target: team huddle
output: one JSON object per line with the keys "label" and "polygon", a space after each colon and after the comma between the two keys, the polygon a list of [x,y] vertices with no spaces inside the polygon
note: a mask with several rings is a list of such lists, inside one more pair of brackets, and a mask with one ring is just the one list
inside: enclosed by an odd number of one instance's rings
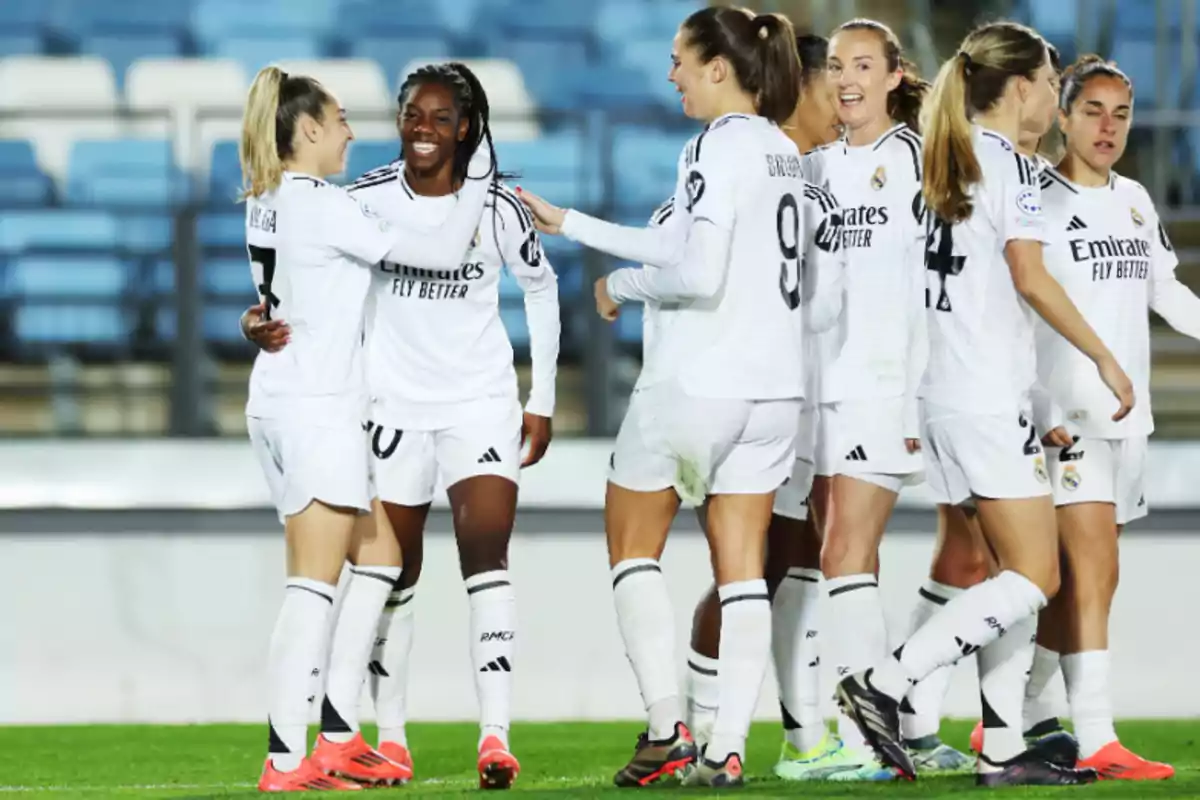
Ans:
{"label": "team huddle", "polygon": [[[618,269],[595,283],[596,312],[613,321],[627,302],[644,304],[643,367],[611,456],[604,518],[618,626],[647,711],[647,726],[614,783],[634,787],[677,776],[688,786],[739,786],[751,718],[771,660],[779,683],[784,740],[774,774],[787,781],[882,781],[973,769],[981,786],[1169,779],[1174,769],[1131,753],[1115,735],[1108,685],[1108,613],[1117,583],[1117,539],[1123,525],[1147,514],[1143,475],[1150,432],[1148,308],[1185,334],[1200,339],[1200,301],[1175,278],[1177,260],[1147,191],[1111,169],[1124,153],[1133,111],[1133,85],[1117,67],[1092,55],[1061,71],[1057,52],[1031,28],[1001,21],[974,29],[930,85],[917,77],[888,26],[863,18],[840,25],[829,38],[796,34],[784,16],[708,7],[684,19],[673,44],[670,75],[686,115],[705,124],[680,153],[675,191],[642,228],[617,225],[506,186],[495,158],[485,89],[464,64],[426,66],[408,76],[398,94],[401,157],[340,188],[324,179],[342,172],[352,133],[336,98],[315,79],[264,68],[249,91],[242,140],[248,251],[260,302],[243,316],[243,333],[259,346],[247,407],[249,434],[286,532],[288,582],[269,651],[269,752],[258,787],[264,791],[340,790],[409,782],[415,770],[405,731],[408,664],[425,520],[438,483],[447,487],[470,612],[470,648],[481,714],[477,761],[481,788],[510,788],[521,769],[507,741],[517,620],[507,561],[521,467],[540,461],[550,443],[560,331],[557,282],[539,235],[559,235],[644,267]],[[924,481],[938,498],[938,546],[905,642],[891,652],[878,586],[879,546],[900,490]],[[673,612],[658,560],[681,504],[695,506],[711,550],[715,584],[695,609],[686,687],[679,684]],[[976,656],[983,712],[967,755],[942,742],[937,732],[951,664]],[[523,289],[531,339],[533,387],[523,408],[498,303],[501,268]],[[821,658],[836,664],[839,717],[832,731],[822,716]],[[1045,701],[1045,688],[1061,668],[1075,730],[1068,734]],[[370,747],[358,727],[363,682],[373,698],[380,740]],[[321,696],[321,732],[310,754],[306,736],[310,702]],[[350,577],[335,606],[344,562]]]}

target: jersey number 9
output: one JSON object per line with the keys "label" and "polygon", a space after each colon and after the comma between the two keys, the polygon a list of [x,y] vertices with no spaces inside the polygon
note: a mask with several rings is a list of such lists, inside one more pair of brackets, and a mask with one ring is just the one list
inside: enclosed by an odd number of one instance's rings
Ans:
{"label": "jersey number 9", "polygon": [[266,248],[254,245],[248,245],[249,258],[252,264],[258,264],[262,271],[262,282],[256,288],[263,301],[264,309],[263,319],[271,320],[271,310],[279,306],[280,300],[272,291],[272,286],[276,265],[276,251],[272,248]]}
{"label": "jersey number 9", "polygon": [[[790,310],[796,310],[801,304],[801,269],[799,253],[800,218],[797,201],[791,193],[785,193],[780,199],[777,209],[777,237],[783,260],[781,264],[779,283],[782,298]],[[790,272],[795,274],[794,284],[789,281]]]}

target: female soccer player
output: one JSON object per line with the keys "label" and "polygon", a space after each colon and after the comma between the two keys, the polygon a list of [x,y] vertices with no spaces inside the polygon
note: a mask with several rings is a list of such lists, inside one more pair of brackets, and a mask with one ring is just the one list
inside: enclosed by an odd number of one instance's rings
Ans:
{"label": "female soccer player", "polygon": [[[1141,402],[1131,415],[1117,422],[1106,418],[1103,388],[1066,341],[1047,326],[1037,326],[1038,375],[1045,401],[1035,408],[1035,420],[1047,433],[1047,454],[1064,559],[1061,591],[1052,602],[1048,621],[1055,625],[1061,650],[1039,647],[1029,694],[1035,700],[1061,662],[1082,766],[1096,769],[1104,779],[1163,780],[1175,774],[1171,766],[1147,761],[1121,745],[1114,729],[1109,687],[1108,622],[1118,577],[1118,537],[1124,525],[1148,514],[1143,485],[1148,437],[1154,425],[1149,399],[1150,335],[1147,307],[1153,309],[1178,331],[1200,340],[1200,300],[1175,277],[1178,261],[1148,193],[1141,185],[1112,171],[1126,149],[1133,112],[1133,86],[1124,72],[1097,56],[1084,56],[1064,73],[1059,117],[1067,152],[1057,169],[1046,169],[1042,181],[1048,236],[1046,265],[1131,375]],[[1058,725],[1035,701],[1025,723],[1043,735]]]}
{"label": "female soccer player", "polygon": [[[596,284],[597,309],[605,319],[615,319],[621,302],[679,303],[660,328],[617,438],[606,499],[606,523],[618,623],[650,717],[631,762],[614,778],[619,785],[644,784],[696,760],[692,737],[683,722],[675,669],[672,614],[658,561],[681,498],[706,505],[706,524],[722,605],[719,707],[710,741],[686,777],[687,783],[715,786],[740,785],[746,735],[770,653],[771,615],[763,573],[764,543],[775,491],[791,471],[801,404],[805,392],[804,325],[831,325],[840,309],[839,275],[808,269],[814,295],[801,281],[802,199],[809,185],[800,178],[799,153],[777,125],[791,117],[799,95],[800,67],[790,22],[780,16],[712,6],[687,17],[675,38],[670,78],[681,94],[684,112],[709,124],[681,153],[674,215],[681,221],[655,229],[627,229],[558,208],[522,192],[542,228],[652,267],[618,270]],[[831,288],[838,293],[825,316],[800,313],[806,297],[814,306]],[[836,216],[815,236],[831,249],[841,244]]]}
{"label": "female soccer player", "polygon": [[1042,263],[1042,242],[1046,240],[1038,181],[1033,163],[1014,149],[1024,119],[1041,118],[1056,100],[1046,42],[1031,29],[1012,23],[993,23],[975,29],[940,71],[927,112],[923,188],[932,219],[927,251],[930,357],[922,388],[929,481],[952,505],[973,498],[986,537],[997,556],[1001,573],[952,599],[888,658],[838,684],[838,699],[883,761],[911,777],[916,772],[900,738],[898,706],[914,682],[1007,634],[1011,646],[979,653],[986,733],[976,781],[984,785],[1023,783],[1081,783],[1095,778],[1095,771],[1060,768],[1025,750],[1020,724],[1021,697],[998,696],[988,684],[1008,671],[1029,668],[1011,656],[1034,636],[1034,616],[1059,589],[1057,539],[1048,475],[1038,435],[1030,420],[1029,393],[1036,379],[1032,309],[1090,359],[1118,401],[1104,413],[1119,421],[1134,407],[1134,392],[1129,377]]}
{"label": "female soccer player", "polygon": [[[240,153],[245,183],[247,243],[254,281],[265,310],[290,321],[292,340],[283,351],[259,353],[251,375],[247,408],[249,434],[286,533],[288,581],[268,656],[269,755],[258,787],[264,791],[355,788],[359,786],[326,773],[372,783],[404,781],[407,769],[372,752],[355,764],[346,763],[337,748],[321,738],[310,760],[306,757],[310,683],[325,644],[334,591],[358,516],[370,511],[368,443],[361,425],[367,411],[362,339],[365,303],[371,283],[371,267],[382,259],[442,270],[458,263],[480,219],[487,183],[474,179],[464,191],[461,205],[439,228],[419,234],[397,229],[366,211],[354,198],[322,178],[342,171],[352,133],[335,98],[315,80],[268,67],[258,73],[247,98]],[[474,175],[491,175],[490,152],[473,163]]]}
{"label": "female soccer player", "polygon": [[[520,468],[539,462],[550,442],[560,324],[556,277],[543,252],[529,212],[499,180],[489,188],[488,204],[472,247],[453,270],[435,272],[387,260],[380,265],[375,286],[375,314],[368,335],[368,373],[373,396],[369,427],[375,488],[394,535],[366,532],[358,547],[334,637],[323,716],[324,735],[354,740],[356,749],[364,748],[358,729],[358,698],[365,671],[362,648],[371,648],[370,681],[380,728],[379,752],[412,768],[405,731],[408,664],[414,625],[412,599],[421,570],[423,530],[439,473],[447,488],[471,612],[470,648],[481,712],[477,768],[484,788],[507,788],[515,779],[520,766],[507,747],[516,630],[515,601],[507,570],[508,546],[514,522]],[[487,95],[474,74],[461,63],[422,67],[407,77],[399,93],[398,123],[403,158],[368,172],[349,187],[349,193],[386,218],[433,226],[456,210],[475,142],[491,144]],[[533,365],[532,392],[525,412],[520,408],[512,348],[498,312],[498,284],[506,266],[525,292]],[[522,445],[529,440],[529,454],[522,460]]]}
{"label": "female soccer player", "polygon": [[[789,481],[777,491],[768,531],[765,576],[772,601],[772,653],[778,681],[785,739],[775,773],[781,777],[794,779],[833,767],[839,749],[830,737],[820,710],[816,611],[820,577],[819,564],[820,542],[813,517],[808,514],[808,494],[811,484],[815,433],[810,405],[815,394],[812,369],[793,471]],[[715,583],[697,605],[694,617],[688,663],[687,725],[699,743],[708,741],[718,702],[718,657],[721,616],[719,595]],[[825,69],[829,40],[805,33],[796,37],[802,70],[800,98],[790,119],[781,127],[803,154],[838,137],[839,126]],[[805,195],[806,230],[817,230],[826,214],[821,205],[827,194],[814,192]],[[829,256],[810,237],[806,263]],[[841,260],[841,249],[833,255]]]}

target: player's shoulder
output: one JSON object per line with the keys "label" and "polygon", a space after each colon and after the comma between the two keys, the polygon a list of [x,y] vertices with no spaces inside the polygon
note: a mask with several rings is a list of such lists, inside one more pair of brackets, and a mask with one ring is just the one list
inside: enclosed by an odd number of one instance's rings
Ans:
{"label": "player's shoulder", "polygon": [[754,136],[753,116],[735,113],[725,115],[706,125],[704,129],[689,140],[685,146],[683,155],[686,163],[690,165],[698,162],[702,159],[707,160],[724,155],[740,155],[739,151],[748,138]]}
{"label": "player's shoulder", "polygon": [[346,186],[347,192],[353,195],[360,195],[366,197],[385,189],[391,188],[400,183],[403,166],[402,160],[398,159],[367,171]]}
{"label": "player's shoulder", "polygon": [[1005,137],[988,130],[981,130],[976,140],[976,156],[983,172],[1002,176],[1022,186],[1034,187],[1039,184],[1041,170],[1034,160],[1020,153]]}
{"label": "player's shoulder", "polygon": [[1080,194],[1077,188],[1053,166],[1047,166],[1039,172],[1039,184],[1045,204],[1061,205],[1069,202]]}
{"label": "player's shoulder", "polygon": [[1139,181],[1119,174],[1113,170],[1110,175],[1109,185],[1112,191],[1123,198],[1128,198],[1133,201],[1143,203],[1153,209],[1153,201],[1149,192]]}
{"label": "player's shoulder", "polygon": [[905,124],[898,124],[883,135],[872,148],[885,160],[898,169],[901,175],[918,183],[922,180],[922,137]]}
{"label": "player's shoulder", "polygon": [[488,188],[488,197],[484,207],[494,210],[499,216],[501,223],[501,234],[507,234],[528,236],[530,232],[535,230],[532,214],[509,185],[501,180],[494,180]]}

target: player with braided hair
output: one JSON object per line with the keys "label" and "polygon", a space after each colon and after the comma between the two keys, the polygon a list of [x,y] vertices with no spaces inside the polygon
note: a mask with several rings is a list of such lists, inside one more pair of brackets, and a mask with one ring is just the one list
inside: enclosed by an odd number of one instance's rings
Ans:
{"label": "player with braided hair", "polygon": [[[424,526],[439,478],[448,493],[470,612],[470,649],[481,712],[478,765],[482,787],[508,788],[520,770],[507,742],[516,623],[514,595],[507,571],[508,546],[514,523],[520,468],[539,462],[550,443],[560,325],[556,276],[544,254],[529,212],[497,175],[472,246],[456,270],[430,270],[384,261],[376,270],[374,319],[368,330],[368,373],[373,399],[369,423],[378,525],[363,527],[332,647],[323,732],[357,732],[356,704],[363,679],[360,651],[375,646],[369,660],[370,684],[380,730],[379,752],[411,767],[405,728],[408,661],[413,635],[413,595],[421,569]],[[432,227],[455,210],[474,149],[485,146],[493,152],[487,95],[470,68],[456,62],[425,66],[408,75],[399,91],[397,124],[402,146],[401,158],[365,173],[348,188],[352,195],[384,217]],[[498,308],[501,269],[506,267],[524,292],[533,371],[531,395],[524,409],[520,406],[512,348]]]}

